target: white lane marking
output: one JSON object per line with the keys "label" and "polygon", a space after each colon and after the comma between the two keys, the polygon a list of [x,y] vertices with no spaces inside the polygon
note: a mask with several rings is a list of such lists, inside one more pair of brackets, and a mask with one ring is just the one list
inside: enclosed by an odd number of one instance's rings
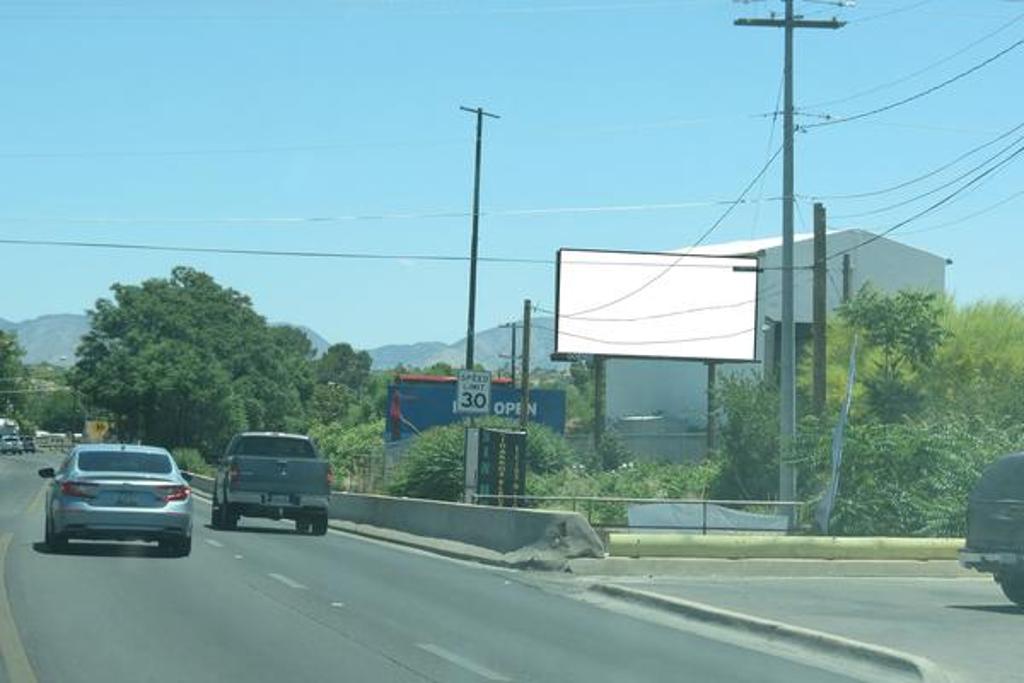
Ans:
{"label": "white lane marking", "polygon": [[234,557],[234,559],[239,560],[243,559],[244,556],[239,554],[235,554]]}
{"label": "white lane marking", "polygon": [[219,548],[223,548],[224,544],[214,539],[205,539],[205,541],[208,545]]}
{"label": "white lane marking", "polygon": [[341,602],[333,602],[332,601],[331,606],[335,608],[343,608],[345,603]]}
{"label": "white lane marking", "polygon": [[275,573],[268,573],[269,577],[293,589],[306,589],[308,587],[286,576]]}
{"label": "white lane marking", "polygon": [[432,643],[416,643],[417,647],[466,670],[493,681],[501,681],[506,682],[511,681],[511,679],[497,672],[496,672]]}

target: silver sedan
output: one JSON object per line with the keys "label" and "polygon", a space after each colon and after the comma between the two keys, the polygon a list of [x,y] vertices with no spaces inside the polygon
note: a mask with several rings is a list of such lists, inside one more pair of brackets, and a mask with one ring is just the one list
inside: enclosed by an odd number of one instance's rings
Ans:
{"label": "silver sedan", "polygon": [[45,542],[51,550],[64,549],[70,539],[157,541],[162,550],[177,556],[187,556],[191,550],[193,506],[191,490],[186,479],[192,477],[181,472],[169,452],[162,448],[119,444],[94,444],[75,447],[58,470],[43,468],[39,470],[39,476],[51,480],[46,496]]}

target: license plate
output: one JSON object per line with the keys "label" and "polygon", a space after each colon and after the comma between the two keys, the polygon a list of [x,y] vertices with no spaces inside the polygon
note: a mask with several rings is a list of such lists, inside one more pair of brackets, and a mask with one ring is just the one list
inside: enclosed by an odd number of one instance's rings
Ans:
{"label": "license plate", "polygon": [[285,504],[289,503],[290,496],[286,494],[271,494],[270,499],[271,503]]}
{"label": "license plate", "polygon": [[130,507],[137,506],[137,499],[135,493],[130,493],[122,492],[117,495],[117,505],[119,506]]}

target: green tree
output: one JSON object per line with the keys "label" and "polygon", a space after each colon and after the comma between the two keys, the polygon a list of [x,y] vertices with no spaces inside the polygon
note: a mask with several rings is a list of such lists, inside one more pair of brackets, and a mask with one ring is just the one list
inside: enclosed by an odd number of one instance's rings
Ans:
{"label": "green tree", "polygon": [[25,387],[26,371],[22,363],[23,352],[14,334],[0,331],[0,416],[8,417],[19,416],[23,409],[27,394],[21,392]]}
{"label": "green tree", "polygon": [[871,288],[866,288],[838,311],[841,319],[860,335],[864,344],[877,350],[872,366],[862,375],[869,404],[879,418],[892,422],[919,411],[924,395],[916,377],[933,361],[948,332],[942,325],[944,301],[934,292],[900,291],[893,295],[882,294]]}
{"label": "green tree", "polygon": [[719,403],[725,418],[720,431],[720,466],[712,491],[714,497],[722,499],[738,499],[765,500],[778,497],[779,445],[779,397],[777,383],[771,378],[757,378],[746,376],[724,378],[718,385]]}
{"label": "green tree", "polygon": [[304,401],[312,394],[309,343],[291,329],[270,327],[253,309],[249,297],[216,283],[208,274],[178,266],[167,279],[150,279],[139,285],[113,284],[113,300],[100,299],[90,313],[91,328],[78,349],[78,360],[70,379],[91,406],[114,414],[120,435],[170,446],[198,446],[209,453],[220,449],[232,433],[241,429],[302,430],[306,425]]}
{"label": "green tree", "polygon": [[366,385],[369,380],[372,363],[370,355],[365,351],[357,351],[350,345],[346,343],[333,344],[316,363],[316,374],[317,382],[321,384],[328,384],[333,383],[342,385],[356,392],[360,392]]}

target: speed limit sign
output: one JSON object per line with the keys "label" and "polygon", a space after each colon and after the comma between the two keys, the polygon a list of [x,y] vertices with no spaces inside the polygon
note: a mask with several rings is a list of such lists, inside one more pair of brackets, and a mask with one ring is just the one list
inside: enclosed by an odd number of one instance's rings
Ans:
{"label": "speed limit sign", "polygon": [[476,415],[486,415],[490,413],[491,384],[491,372],[461,370],[458,374],[456,405],[457,414]]}

